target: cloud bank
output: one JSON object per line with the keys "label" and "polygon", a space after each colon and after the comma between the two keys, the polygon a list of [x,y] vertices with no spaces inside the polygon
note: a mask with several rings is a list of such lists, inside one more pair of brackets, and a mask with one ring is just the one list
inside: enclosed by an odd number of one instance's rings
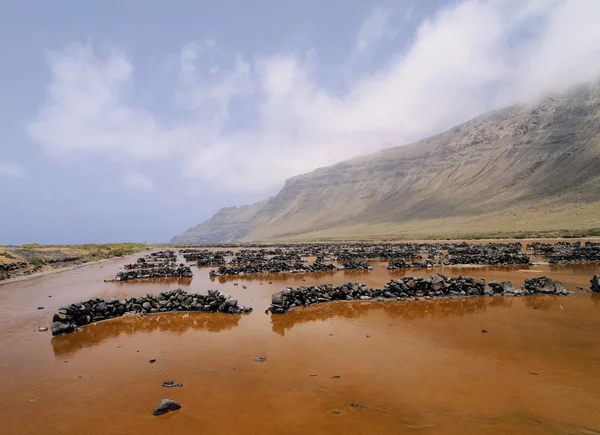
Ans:
{"label": "cloud bank", "polygon": [[[30,135],[50,153],[88,153],[109,157],[116,152],[136,161],[175,159],[188,183],[204,182],[214,190],[233,192],[260,192],[278,187],[288,177],[385,147],[404,144],[466,120],[486,110],[534,98],[548,91],[559,91],[575,83],[592,79],[600,75],[600,2],[593,0],[467,0],[445,7],[419,24],[410,44],[397,42],[400,49],[375,71],[359,76],[343,94],[333,92],[319,83],[319,65],[314,56],[292,52],[265,54],[227,52],[217,41],[207,40],[187,43],[178,54],[177,74],[173,77],[173,111],[167,119],[134,99],[135,67],[127,54],[116,46],[102,54],[89,44],[74,44],[62,50],[50,52],[47,59],[51,75],[47,99],[27,128]],[[348,50],[370,50],[384,39],[389,44],[394,35],[393,15],[376,7],[357,31],[356,40],[348,41]],[[123,183],[146,191],[154,186],[140,174],[125,176]]]}

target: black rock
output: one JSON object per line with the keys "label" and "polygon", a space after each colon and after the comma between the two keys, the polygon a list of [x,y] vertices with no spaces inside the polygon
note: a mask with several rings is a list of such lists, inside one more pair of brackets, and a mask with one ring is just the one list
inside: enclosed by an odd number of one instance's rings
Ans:
{"label": "black rock", "polygon": [[163,399],[160,404],[156,407],[153,413],[156,416],[180,409],[181,405],[169,399]]}
{"label": "black rock", "polygon": [[165,381],[167,382],[163,382],[162,386],[165,387],[170,387],[168,388],[177,387],[183,387],[183,384],[181,383],[177,383],[173,381]]}
{"label": "black rock", "polygon": [[487,333],[488,331],[486,329],[482,329],[482,333]]}
{"label": "black rock", "polygon": [[51,326],[51,329],[52,335],[56,335],[60,334],[73,332],[75,329],[74,325],[67,323],[57,322],[53,322]]}
{"label": "black rock", "polygon": [[149,363],[153,363],[157,361],[156,360],[155,358],[150,358],[149,361]]}

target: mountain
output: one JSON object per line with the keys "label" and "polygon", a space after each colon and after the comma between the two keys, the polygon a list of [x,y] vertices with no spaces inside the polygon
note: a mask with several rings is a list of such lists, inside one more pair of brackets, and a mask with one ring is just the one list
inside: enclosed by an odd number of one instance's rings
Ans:
{"label": "mountain", "polygon": [[600,227],[600,82],[575,88],[563,94],[551,96],[534,105],[521,105],[487,113],[440,134],[409,145],[394,147],[288,179],[279,193],[265,201],[248,206],[224,208],[207,221],[173,239],[173,243],[203,243],[258,240],[287,240],[386,238],[414,238],[440,236],[492,235],[565,230],[580,230]]}

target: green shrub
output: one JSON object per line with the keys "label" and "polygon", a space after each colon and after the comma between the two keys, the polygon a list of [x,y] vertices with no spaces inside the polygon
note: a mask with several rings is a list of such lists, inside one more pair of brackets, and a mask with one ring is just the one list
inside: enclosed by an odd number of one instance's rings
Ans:
{"label": "green shrub", "polygon": [[15,259],[15,257],[7,252],[0,252],[0,256],[2,256],[9,259]]}
{"label": "green shrub", "polygon": [[0,272],[0,281],[7,279],[7,277],[4,273]]}
{"label": "green shrub", "polygon": [[44,259],[37,257],[32,257],[29,261],[30,265],[31,264],[37,269],[41,268],[46,264]]}
{"label": "green shrub", "polygon": [[23,244],[22,247],[25,248],[30,249],[34,249],[41,248],[42,246],[36,243],[31,243],[33,244]]}

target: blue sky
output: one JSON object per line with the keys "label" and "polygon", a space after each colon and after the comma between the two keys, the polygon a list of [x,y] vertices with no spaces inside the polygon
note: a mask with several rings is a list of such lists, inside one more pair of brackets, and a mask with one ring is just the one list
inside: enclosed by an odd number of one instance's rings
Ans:
{"label": "blue sky", "polygon": [[597,77],[600,70],[600,4],[597,0],[336,1],[165,1],[149,0],[29,1],[5,0],[0,3],[0,93],[3,103],[0,107],[0,244],[138,241],[162,242],[207,218],[223,206],[240,205],[261,200],[277,192],[286,178],[389,146],[402,145],[455,125],[487,110],[533,99]]}

